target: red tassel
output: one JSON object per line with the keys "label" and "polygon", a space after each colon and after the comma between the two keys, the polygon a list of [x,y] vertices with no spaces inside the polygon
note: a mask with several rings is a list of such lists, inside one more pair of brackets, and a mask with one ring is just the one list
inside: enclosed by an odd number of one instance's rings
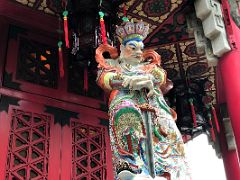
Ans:
{"label": "red tassel", "polygon": [[64,23],[64,27],[65,41],[66,47],[69,48],[70,46],[69,45],[68,30],[68,19],[67,14],[68,16],[68,11],[64,11],[63,14]]}
{"label": "red tassel", "polygon": [[210,130],[211,136],[213,141],[215,142],[216,141],[216,137],[213,126],[211,116],[211,114],[208,114],[209,119],[209,123],[211,127]]}
{"label": "red tassel", "polygon": [[194,125],[194,127],[197,127],[196,115],[193,103],[193,99],[189,99],[191,109],[192,117]]}
{"label": "red tassel", "polygon": [[127,14],[125,2],[123,6],[123,11],[124,17],[127,17]]}
{"label": "red tassel", "polygon": [[101,31],[102,40],[103,44],[107,44],[107,39],[106,34],[105,23],[103,17],[104,17],[104,13],[100,11],[99,13],[100,17],[100,21]]}
{"label": "red tassel", "polygon": [[63,76],[64,78],[64,74],[63,61],[63,57],[62,50],[61,45],[62,47],[62,43],[60,40],[58,43],[58,48],[59,62],[59,70],[61,79]]}
{"label": "red tassel", "polygon": [[100,20],[101,28],[101,33],[103,44],[107,44],[107,40],[106,36],[105,25],[104,20]]}
{"label": "red tassel", "polygon": [[212,112],[214,119],[214,120],[216,127],[218,133],[220,133],[220,129],[217,116],[215,108],[212,106],[211,105]]}
{"label": "red tassel", "polygon": [[88,92],[88,69],[86,66],[84,69],[84,91],[87,92]]}

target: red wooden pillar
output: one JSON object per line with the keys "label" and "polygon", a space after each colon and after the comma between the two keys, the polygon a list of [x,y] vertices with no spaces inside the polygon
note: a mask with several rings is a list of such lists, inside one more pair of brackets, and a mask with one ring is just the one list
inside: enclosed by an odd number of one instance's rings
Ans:
{"label": "red wooden pillar", "polygon": [[[226,159],[225,160],[226,174],[227,172],[228,179],[240,179],[239,174],[239,165],[240,145],[240,29],[236,25],[231,18],[229,18],[229,22],[226,27],[232,31],[228,31],[228,35],[232,35],[234,38],[235,47],[231,51],[227,53],[220,59],[219,64],[219,68],[221,72],[226,101],[235,137],[237,148],[237,153],[228,151],[223,149],[223,153]],[[230,11],[228,4],[225,2],[223,3],[228,6],[224,7]],[[228,17],[231,17],[229,15],[228,13]]]}
{"label": "red wooden pillar", "polygon": [[227,180],[239,180],[240,178],[240,169],[239,165],[238,158],[236,150],[230,150],[230,152],[227,148],[226,142],[226,138],[222,132],[220,136],[221,146],[221,150],[223,158],[223,159],[225,170]]}
{"label": "red wooden pillar", "polygon": [[[238,155],[236,150],[228,150],[226,137],[225,134],[225,129],[223,128],[221,128],[220,135],[219,134],[220,138],[221,151],[225,169],[226,176],[228,180],[239,180],[240,178],[240,168],[238,159]],[[217,100],[218,104],[221,104],[226,103],[225,93],[220,70],[220,68],[218,65],[216,73],[216,78],[217,96]]]}
{"label": "red wooden pillar", "polygon": [[6,175],[5,174],[6,169],[6,165],[8,149],[8,141],[10,130],[10,121],[6,112],[0,112],[0,138],[1,136],[0,142],[1,140],[0,149],[0,154],[1,152],[0,159],[0,179],[5,179]]}
{"label": "red wooden pillar", "polygon": [[[219,63],[221,70],[221,71],[224,87],[228,109],[232,124],[238,150],[238,154],[240,154],[240,48],[240,39],[239,37],[236,41],[237,49],[235,49],[228,53],[222,57]],[[240,30],[234,25],[233,24],[235,34],[239,33],[240,35]]]}

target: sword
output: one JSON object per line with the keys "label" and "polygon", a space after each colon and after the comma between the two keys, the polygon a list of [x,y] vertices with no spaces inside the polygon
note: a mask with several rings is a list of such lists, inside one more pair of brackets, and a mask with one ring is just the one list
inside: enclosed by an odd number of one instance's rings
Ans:
{"label": "sword", "polygon": [[145,124],[146,134],[146,152],[148,165],[149,171],[150,176],[153,178],[155,178],[156,174],[155,173],[155,168],[153,156],[153,144],[152,131],[152,127],[151,112],[149,112],[149,111],[145,109],[141,112],[143,112]]}

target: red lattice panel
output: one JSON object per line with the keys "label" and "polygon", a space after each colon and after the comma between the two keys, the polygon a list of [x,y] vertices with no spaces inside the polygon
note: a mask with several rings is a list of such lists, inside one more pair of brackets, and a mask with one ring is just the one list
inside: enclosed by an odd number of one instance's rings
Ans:
{"label": "red lattice panel", "polygon": [[73,168],[73,179],[76,180],[106,180],[106,154],[105,133],[105,129],[100,127],[95,127],[90,125],[86,125],[81,123],[76,122],[72,122],[71,125],[72,129],[73,145],[72,144],[73,148],[72,154],[73,160],[72,164]]}
{"label": "red lattice panel", "polygon": [[49,117],[45,115],[30,112],[26,112],[17,109],[13,109],[12,114],[11,134],[10,134],[8,155],[7,162],[7,166],[6,179],[9,180],[15,179],[18,180],[46,180],[48,176],[48,169],[49,147],[49,135],[50,128]]}

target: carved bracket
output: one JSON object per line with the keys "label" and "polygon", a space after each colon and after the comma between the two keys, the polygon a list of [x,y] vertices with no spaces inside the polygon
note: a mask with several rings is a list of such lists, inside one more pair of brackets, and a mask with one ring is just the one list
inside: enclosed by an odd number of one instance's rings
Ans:
{"label": "carved bracket", "polygon": [[204,34],[208,39],[210,39],[213,51],[213,54],[219,57],[220,57],[225,53],[231,50],[231,48],[229,44],[223,19],[223,14],[221,8],[221,4],[216,0],[196,0],[194,3],[195,8],[196,12],[196,15],[202,22]]}

